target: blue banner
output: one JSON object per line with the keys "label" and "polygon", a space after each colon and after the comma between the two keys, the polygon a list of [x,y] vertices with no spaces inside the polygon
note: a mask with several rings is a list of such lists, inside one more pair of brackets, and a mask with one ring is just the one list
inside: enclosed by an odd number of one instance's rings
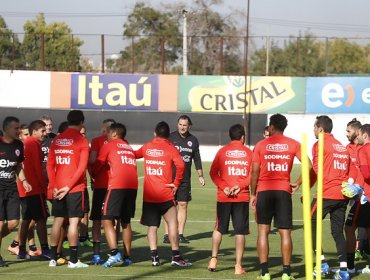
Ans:
{"label": "blue banner", "polygon": [[76,74],[72,74],[71,93],[71,108],[76,109],[96,109],[119,110],[133,110],[158,111],[158,96],[159,88],[158,75],[140,75],[118,74]]}
{"label": "blue banner", "polygon": [[306,113],[311,113],[315,114],[320,113],[334,113],[339,114],[352,113],[370,113],[370,77],[332,77],[320,78],[314,77],[316,78],[307,78],[306,99]]}

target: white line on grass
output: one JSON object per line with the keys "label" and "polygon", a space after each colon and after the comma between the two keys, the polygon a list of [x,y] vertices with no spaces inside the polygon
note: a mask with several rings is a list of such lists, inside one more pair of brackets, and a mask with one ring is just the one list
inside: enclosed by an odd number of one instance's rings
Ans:
{"label": "white line on grass", "polygon": [[[187,220],[187,223],[215,223],[215,220]],[[293,222],[302,222],[305,220],[300,219],[297,219],[293,220]],[[136,222],[140,222],[140,220],[138,219],[131,219],[131,221]],[[256,223],[256,221],[255,220],[251,220],[248,222],[252,223]],[[329,219],[325,219],[322,221],[326,221],[325,222],[329,221]]]}
{"label": "white line on grass", "polygon": [[[56,273],[58,274],[52,273],[24,273],[8,272],[10,273],[4,272],[0,272],[0,275],[9,275],[30,276],[34,275],[41,276],[50,276],[54,277],[59,276],[63,277],[70,276],[74,277],[79,276],[90,277],[88,278],[95,277],[104,277],[108,278],[117,277],[121,278],[124,277],[128,277],[134,279],[137,277],[142,278],[152,278],[156,279],[160,278],[165,279],[172,279],[175,277],[173,276],[169,277],[163,276],[153,276],[131,275],[120,274],[116,275],[108,275],[100,274],[96,275],[90,274],[70,274]],[[214,277],[210,278],[205,278],[187,277],[183,277],[176,275],[176,279],[185,279],[200,280],[204,280],[215,279]],[[216,279],[225,280],[230,280],[232,279],[224,278],[218,278]]]}

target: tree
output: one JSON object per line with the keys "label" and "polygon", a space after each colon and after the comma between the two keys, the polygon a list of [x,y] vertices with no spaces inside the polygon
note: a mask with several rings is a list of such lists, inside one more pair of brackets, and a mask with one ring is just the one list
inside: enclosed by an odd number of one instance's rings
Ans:
{"label": "tree", "polygon": [[0,69],[8,69],[19,68],[23,66],[23,62],[21,58],[20,51],[20,43],[17,36],[8,28],[4,19],[0,15]]}
{"label": "tree", "polygon": [[[26,62],[27,67],[30,69],[42,70],[41,69],[56,71],[76,71],[80,70],[79,62],[80,56],[80,47],[83,43],[81,40],[71,35],[71,29],[63,22],[54,22],[50,24],[46,24],[44,15],[41,12],[33,21],[27,21],[24,25],[25,34],[21,49]],[[42,54],[44,56],[44,68],[42,64]],[[42,53],[42,46],[44,46],[44,53]]]}

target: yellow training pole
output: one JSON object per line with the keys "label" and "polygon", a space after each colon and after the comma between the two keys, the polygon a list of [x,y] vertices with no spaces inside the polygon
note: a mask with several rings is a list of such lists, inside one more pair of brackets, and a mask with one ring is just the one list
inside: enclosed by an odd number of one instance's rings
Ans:
{"label": "yellow training pole", "polygon": [[313,265],[312,242],[312,231],[311,218],[310,195],[310,189],[309,174],[310,170],[309,165],[309,160],[307,154],[307,135],[303,133],[302,137],[301,152],[301,158],[302,188],[303,210],[304,232],[304,238],[305,260],[305,264],[306,280],[313,280]]}
{"label": "yellow training pole", "polygon": [[324,144],[324,137],[323,133],[319,133],[318,148],[318,163],[317,186],[317,201],[316,218],[317,219],[316,230],[316,279],[321,280],[321,266],[322,260],[321,262],[322,248],[322,227],[323,205],[323,166]]}

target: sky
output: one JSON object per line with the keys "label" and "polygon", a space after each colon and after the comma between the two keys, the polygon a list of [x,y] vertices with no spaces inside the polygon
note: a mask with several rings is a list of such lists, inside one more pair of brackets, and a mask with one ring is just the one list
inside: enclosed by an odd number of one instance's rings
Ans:
{"label": "sky", "polygon": [[[370,22],[367,17],[370,10],[370,1],[365,0],[250,0],[250,36],[296,36],[309,32],[317,36],[328,37],[342,37],[369,38],[367,44],[370,40]],[[45,13],[47,23],[64,21],[70,26],[73,34],[84,34],[79,36],[85,43],[81,50],[83,54],[96,55],[100,52],[100,37],[91,34],[111,34],[106,39],[106,52],[110,54],[118,53],[122,48],[122,39],[123,25],[127,15],[131,12],[136,0],[17,0],[0,0],[0,14],[5,20],[8,26],[13,32],[22,33],[24,23],[28,20],[35,18],[36,14],[41,12]],[[223,14],[238,13],[242,12],[246,14],[248,0],[224,0],[222,4],[213,6],[215,10]],[[175,3],[185,3],[187,9],[192,10],[193,1],[161,0],[148,0],[144,3],[149,3],[155,8],[160,8],[162,4]],[[241,26],[245,26],[245,17],[239,20]]]}

